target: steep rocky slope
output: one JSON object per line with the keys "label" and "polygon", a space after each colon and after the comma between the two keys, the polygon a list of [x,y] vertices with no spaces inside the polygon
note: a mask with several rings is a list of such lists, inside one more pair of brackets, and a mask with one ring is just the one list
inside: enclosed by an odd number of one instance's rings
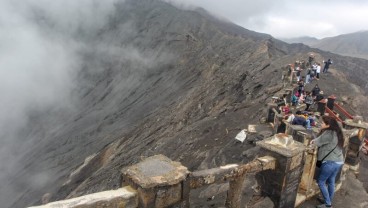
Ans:
{"label": "steep rocky slope", "polygon": [[[49,192],[53,194],[53,200],[61,199],[113,188],[119,186],[121,168],[137,162],[140,158],[161,153],[173,159],[181,162],[192,170],[217,166],[232,162],[247,162],[257,155],[242,156],[242,151],[253,148],[252,144],[239,144],[234,141],[234,136],[248,124],[257,122],[262,115],[265,105],[273,95],[282,88],[280,81],[283,67],[299,59],[306,59],[311,49],[301,44],[286,44],[267,35],[253,32],[232,24],[222,22],[203,12],[181,10],[161,1],[137,0],[116,4],[116,9],[102,30],[85,38],[82,34],[79,38],[98,49],[101,42],[105,43],[106,50],[83,51],[84,67],[79,73],[77,86],[74,92],[76,109],[71,112],[50,111],[33,112],[28,129],[24,129],[22,136],[33,141],[22,153],[22,165],[16,168],[12,177],[1,189],[1,200],[6,207],[22,207],[37,203],[44,193]],[[336,82],[336,89],[353,100],[353,93],[364,95],[367,91],[366,81],[368,60],[348,58],[320,51],[312,50],[318,55],[318,59],[333,57],[336,70],[329,81]],[[355,85],[350,84],[349,80],[354,80]],[[357,110],[363,106],[357,105]],[[88,156],[88,161],[82,166]],[[29,181],[36,180],[36,184]]]}

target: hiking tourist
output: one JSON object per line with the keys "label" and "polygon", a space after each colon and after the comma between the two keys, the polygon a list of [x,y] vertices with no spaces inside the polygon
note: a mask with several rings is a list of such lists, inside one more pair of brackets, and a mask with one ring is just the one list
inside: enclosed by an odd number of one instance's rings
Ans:
{"label": "hiking tourist", "polygon": [[290,111],[289,111],[287,115],[284,116],[283,122],[286,123],[292,124],[292,120],[293,121],[295,117],[293,113]]}
{"label": "hiking tourist", "polygon": [[317,118],[316,119],[315,113],[311,112],[308,112],[308,120],[310,121],[310,125],[312,126],[316,126],[316,122]]}
{"label": "hiking tourist", "polygon": [[314,55],[311,53],[308,58],[309,67],[310,65],[311,67],[314,60]]}
{"label": "hiking tourist", "polygon": [[299,92],[295,92],[297,93],[294,93],[291,99],[292,106],[297,106],[298,104],[298,95],[300,94],[296,94]]}
{"label": "hiking tourist", "polygon": [[305,111],[309,111],[309,107],[313,104],[313,97],[312,97],[310,92],[306,92],[305,102],[306,106]]}
{"label": "hiking tourist", "polygon": [[292,122],[291,124],[294,125],[300,125],[306,127],[307,129],[311,129],[310,122],[310,120],[305,117],[302,113],[301,111],[297,111],[295,117]]}
{"label": "hiking tourist", "polygon": [[299,105],[303,103],[304,103],[305,99],[305,93],[304,92],[300,93],[300,94],[298,102]]}
{"label": "hiking tourist", "polygon": [[299,82],[301,79],[301,70],[298,66],[296,69],[296,73],[297,81]]}
{"label": "hiking tourist", "polygon": [[299,98],[300,96],[300,95],[304,93],[304,88],[305,90],[304,85],[304,81],[301,79],[298,83],[298,88]]}
{"label": "hiking tourist", "polygon": [[317,63],[316,72],[316,79],[319,80],[319,76],[321,71],[321,67],[320,63]]}
{"label": "hiking tourist", "polygon": [[312,97],[314,97],[319,94],[320,90],[319,86],[318,85],[317,83],[312,90]]}
{"label": "hiking tourist", "polygon": [[312,64],[312,69],[314,72],[315,73],[316,73],[317,65],[316,61],[315,63]]}
{"label": "hiking tourist", "polygon": [[308,67],[306,76],[306,80],[305,84],[306,84],[310,83],[311,75],[310,77],[311,73],[311,69],[309,68]]}
{"label": "hiking tourist", "polygon": [[322,91],[320,91],[319,94],[316,95],[315,100],[317,102],[322,101],[320,100],[324,99],[324,92]]}
{"label": "hiking tourist", "polygon": [[322,116],[322,125],[321,130],[317,138],[311,141],[311,144],[315,144],[318,148],[317,159],[321,165],[320,168],[320,172],[317,179],[317,182],[323,196],[325,203],[316,207],[322,208],[327,207],[331,207],[335,189],[335,179],[342,166],[344,162],[343,152],[342,152],[344,140],[342,131],[337,121],[333,117],[327,116]]}
{"label": "hiking tourist", "polygon": [[323,61],[323,62],[325,65],[322,73],[327,73],[327,72],[329,68],[329,67],[332,63],[331,59],[326,60],[328,61]]}

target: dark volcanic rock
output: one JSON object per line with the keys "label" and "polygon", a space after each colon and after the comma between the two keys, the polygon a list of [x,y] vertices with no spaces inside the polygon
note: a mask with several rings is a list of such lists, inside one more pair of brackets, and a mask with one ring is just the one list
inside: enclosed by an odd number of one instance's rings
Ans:
{"label": "dark volcanic rock", "polygon": [[[23,207],[38,203],[44,193],[50,192],[55,200],[116,188],[120,185],[120,169],[137,162],[142,158],[156,154],[164,154],[173,160],[180,161],[191,170],[214,167],[229,163],[246,162],[252,159],[250,155],[244,158],[241,153],[255,146],[248,144],[240,144],[233,140],[235,135],[248,124],[259,122],[266,104],[275,93],[281,90],[280,83],[283,67],[301,58],[306,59],[309,48],[300,44],[286,44],[267,35],[249,31],[233,24],[220,21],[202,12],[184,11],[157,0],[128,0],[118,4],[108,23],[97,33],[85,40],[94,50],[83,51],[84,65],[78,76],[78,86],[75,91],[77,110],[67,114],[52,113],[38,116],[23,133],[25,137],[35,141],[23,154],[22,164],[5,186],[1,187],[1,200],[6,200],[13,207]],[[353,88],[347,80],[356,80],[356,89],[367,92],[366,81],[368,61],[360,59],[347,58],[319,51],[315,51],[321,56],[334,59],[334,68],[347,72],[345,81],[332,75],[329,83],[338,82],[335,86],[350,98]],[[43,183],[36,187],[28,183],[26,178],[31,175],[40,177]],[[45,127],[48,123],[46,118],[54,118],[58,126],[51,130]],[[101,42],[114,53],[98,50]],[[17,195],[3,191],[10,186],[16,190]]]}

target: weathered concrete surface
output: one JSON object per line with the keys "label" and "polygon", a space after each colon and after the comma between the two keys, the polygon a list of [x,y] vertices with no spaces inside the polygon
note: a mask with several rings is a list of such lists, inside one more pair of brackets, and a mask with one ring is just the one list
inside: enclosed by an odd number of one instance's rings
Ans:
{"label": "weathered concrete surface", "polygon": [[135,165],[131,166],[126,169],[123,169],[123,177],[128,178],[141,187],[145,189],[151,188],[159,186],[165,186],[174,185],[179,183],[184,180],[189,172],[186,167],[182,166],[180,162],[175,162],[163,155],[156,155],[151,157],[147,158],[143,161]]}
{"label": "weathered concrete surface", "polygon": [[167,207],[179,202],[182,200],[182,188],[183,190],[182,182],[186,179],[189,172],[186,167],[182,166],[180,162],[175,162],[163,155],[157,155],[150,157],[135,165],[129,167],[122,170],[123,184],[132,186],[138,190],[139,207]]}
{"label": "weathered concrete surface", "polygon": [[227,182],[232,180],[236,180],[237,178],[242,176],[248,173],[255,173],[264,170],[275,169],[276,163],[276,159],[272,157],[268,156],[264,156],[256,159],[246,164],[240,165],[235,164],[231,164],[224,166],[219,167],[195,172],[191,173],[189,179],[190,187],[194,189],[207,185],[220,182]]}
{"label": "weathered concrete surface", "polygon": [[130,187],[126,187],[116,190],[108,191],[96,193],[62,201],[54,202],[44,205],[40,206],[28,207],[31,208],[98,208],[102,207],[107,208],[114,208],[118,207],[127,208],[136,208],[138,205],[138,199],[136,191]]}
{"label": "weathered concrete surface", "polygon": [[346,125],[353,127],[358,128],[368,129],[368,123],[365,122],[361,120],[348,119],[344,119],[346,120],[344,121]]}
{"label": "weathered concrete surface", "polygon": [[287,157],[292,157],[298,154],[300,154],[300,152],[304,151],[305,147],[304,145],[298,142],[293,141],[293,140],[290,136],[283,134],[276,134],[276,135],[272,137],[256,143],[258,144],[256,145],[260,146],[265,149],[276,152]]}
{"label": "weathered concrete surface", "polygon": [[283,134],[276,134],[276,135],[263,141],[257,142],[257,145],[262,146],[264,154],[276,158],[276,166],[275,170],[264,171],[257,174],[257,179],[261,187],[263,193],[270,197],[276,206],[274,207],[283,208],[293,207],[295,203],[299,185],[302,175],[304,160],[304,152],[305,148],[303,144],[293,140],[291,136]]}
{"label": "weathered concrete surface", "polygon": [[311,193],[312,188],[313,180],[315,172],[315,166],[317,159],[317,148],[312,148],[314,149],[310,149],[305,152],[305,162],[303,170],[303,173],[301,181],[299,188],[299,192],[301,192],[305,194],[309,194],[310,191]]}

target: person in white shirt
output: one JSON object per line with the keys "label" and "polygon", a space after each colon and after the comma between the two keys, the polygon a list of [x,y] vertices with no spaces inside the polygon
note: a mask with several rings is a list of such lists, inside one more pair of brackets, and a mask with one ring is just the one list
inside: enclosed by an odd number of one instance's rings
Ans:
{"label": "person in white shirt", "polygon": [[291,112],[289,112],[287,116],[284,117],[284,122],[291,124],[295,117],[295,115]]}
{"label": "person in white shirt", "polygon": [[319,80],[319,75],[321,71],[321,67],[320,63],[317,63],[316,72],[316,79]]}

